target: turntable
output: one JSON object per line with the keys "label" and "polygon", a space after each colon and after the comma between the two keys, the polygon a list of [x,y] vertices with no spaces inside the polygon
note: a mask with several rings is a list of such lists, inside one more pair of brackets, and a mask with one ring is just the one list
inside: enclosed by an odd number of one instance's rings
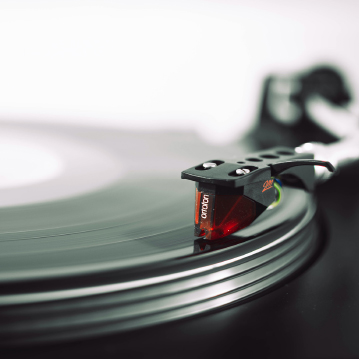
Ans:
{"label": "turntable", "polygon": [[[15,125],[3,123],[1,132],[3,147],[13,159],[3,164],[0,194],[0,273],[1,289],[0,300],[1,344],[10,354],[41,358],[84,354],[89,357],[126,355],[141,356],[151,354],[169,357],[211,357],[241,353],[252,356],[279,357],[350,357],[359,354],[355,333],[359,326],[356,303],[358,299],[356,261],[358,217],[356,182],[357,168],[344,169],[340,175],[318,188],[317,195],[284,182],[281,203],[265,211],[249,226],[215,241],[195,236],[193,230],[195,189],[192,182],[180,180],[180,171],[210,158],[234,158],[255,151],[248,143],[234,144],[225,148],[213,147],[200,141],[195,135],[187,133],[152,134],[60,126]],[[30,159],[11,152],[20,141]],[[266,150],[261,151],[262,158],[266,158]]]}

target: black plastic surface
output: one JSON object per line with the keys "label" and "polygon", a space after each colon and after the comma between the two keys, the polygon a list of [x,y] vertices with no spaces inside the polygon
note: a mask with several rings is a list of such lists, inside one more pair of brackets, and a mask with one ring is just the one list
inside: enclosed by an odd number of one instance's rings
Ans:
{"label": "black plastic surface", "polygon": [[[305,153],[300,154],[296,153],[293,149],[285,147],[277,147],[266,150],[240,156],[234,160],[210,160],[205,162],[220,162],[217,166],[212,168],[206,169],[200,164],[183,171],[180,178],[199,182],[206,183],[227,187],[236,188],[257,182],[263,182],[270,179],[273,176],[271,166],[276,163],[283,162],[288,162],[294,160],[313,159],[313,155]],[[288,171],[281,167],[281,172],[290,173],[296,176],[300,180],[304,182],[305,187],[312,189],[314,180],[314,170],[311,171],[312,175],[308,175],[305,170],[302,171],[303,175],[296,168],[294,172],[288,165]],[[249,168],[250,172],[241,176],[235,174],[236,170],[242,168]]]}

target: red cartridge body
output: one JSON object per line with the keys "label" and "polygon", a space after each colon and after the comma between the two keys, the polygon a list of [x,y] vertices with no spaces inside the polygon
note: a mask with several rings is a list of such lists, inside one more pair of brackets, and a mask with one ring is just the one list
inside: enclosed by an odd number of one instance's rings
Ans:
{"label": "red cartridge body", "polygon": [[258,211],[255,202],[249,198],[242,194],[235,194],[217,193],[212,189],[207,190],[201,186],[196,186],[195,215],[195,236],[204,236],[209,240],[214,240],[226,236],[246,227],[253,222],[262,211],[259,207]]}

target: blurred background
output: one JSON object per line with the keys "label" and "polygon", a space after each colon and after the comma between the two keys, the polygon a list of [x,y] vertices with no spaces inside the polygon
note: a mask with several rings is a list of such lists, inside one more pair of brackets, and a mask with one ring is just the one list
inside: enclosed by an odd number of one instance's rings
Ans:
{"label": "blurred background", "polygon": [[55,0],[50,1],[30,0],[25,1],[1,0],[0,8],[0,120],[14,122],[60,123],[150,131],[194,131],[211,144],[227,144],[246,134],[255,125],[263,80],[270,73],[294,73],[317,63],[331,63],[344,70],[354,94],[359,92],[359,75],[357,38],[359,33],[358,11],[359,4],[356,0],[336,1],[315,0],[311,2],[275,0],[234,1],[216,0],[167,1]]}

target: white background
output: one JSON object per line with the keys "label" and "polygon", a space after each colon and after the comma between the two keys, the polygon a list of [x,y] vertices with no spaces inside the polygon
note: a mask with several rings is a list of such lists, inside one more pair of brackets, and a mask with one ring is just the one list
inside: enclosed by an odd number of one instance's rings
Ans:
{"label": "white background", "polygon": [[345,70],[355,92],[359,94],[359,49],[358,45],[359,25],[358,15],[359,1],[259,1],[206,1],[200,0],[182,1],[56,1],[12,1],[0,1],[0,121],[13,121],[56,122],[152,131],[165,130],[194,130],[209,141],[215,143],[224,143],[235,139],[254,124],[262,79],[270,72],[298,71],[318,62],[334,63]]}

